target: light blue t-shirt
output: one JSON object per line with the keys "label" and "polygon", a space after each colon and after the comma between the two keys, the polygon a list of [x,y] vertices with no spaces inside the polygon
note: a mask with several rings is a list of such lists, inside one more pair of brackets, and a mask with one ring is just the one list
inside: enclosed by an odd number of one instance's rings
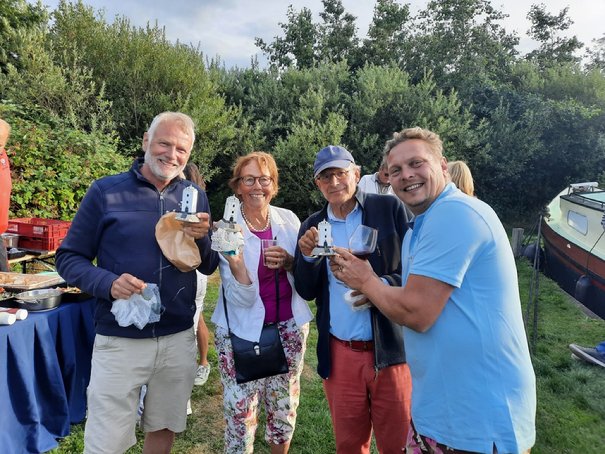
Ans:
{"label": "light blue t-shirt", "polygon": [[535,423],[536,401],[535,376],[531,362],[522,317],[515,263],[507,236],[495,212],[486,204],[475,198],[465,195],[450,183],[426,212],[416,217],[413,230],[406,233],[402,255],[404,286],[410,274],[425,276],[447,283],[455,287],[442,312],[432,327],[422,334],[404,327],[406,356],[413,379],[412,402],[412,418],[419,433],[453,448],[491,454],[495,445],[499,453],[518,453],[530,448],[535,443]]}

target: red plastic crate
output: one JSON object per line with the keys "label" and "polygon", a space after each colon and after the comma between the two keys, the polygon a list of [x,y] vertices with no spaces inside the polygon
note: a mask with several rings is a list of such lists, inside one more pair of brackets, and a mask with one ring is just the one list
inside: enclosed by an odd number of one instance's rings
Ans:
{"label": "red plastic crate", "polygon": [[32,251],[53,251],[57,249],[63,240],[63,238],[48,238],[26,237],[19,237],[19,248],[22,249]]}
{"label": "red plastic crate", "polygon": [[[19,235],[20,247],[23,237],[33,238],[56,239],[61,239],[65,237],[72,222],[67,221],[37,218],[18,218],[16,219],[9,219],[8,224],[7,232],[15,233]],[[53,249],[44,249],[48,251]]]}

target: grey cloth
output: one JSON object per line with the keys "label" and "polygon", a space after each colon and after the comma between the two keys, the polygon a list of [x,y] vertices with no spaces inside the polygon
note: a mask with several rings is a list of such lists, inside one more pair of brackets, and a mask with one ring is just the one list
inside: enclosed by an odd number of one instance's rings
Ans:
{"label": "grey cloth", "polygon": [[8,256],[6,246],[5,248],[3,244],[1,245],[0,246],[0,271],[5,272],[11,271],[8,262]]}

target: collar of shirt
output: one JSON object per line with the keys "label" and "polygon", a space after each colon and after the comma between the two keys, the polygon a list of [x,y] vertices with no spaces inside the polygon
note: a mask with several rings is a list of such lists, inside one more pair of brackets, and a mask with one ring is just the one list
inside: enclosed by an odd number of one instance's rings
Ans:
{"label": "collar of shirt", "polygon": [[[356,218],[360,218],[357,224],[354,228],[361,223],[361,211],[359,203],[355,198],[355,205],[351,212],[349,212],[344,220],[336,217],[329,203],[327,207],[327,212],[328,220],[331,224],[336,222],[340,222],[347,223],[347,226],[351,222],[355,222]],[[347,247],[348,245],[348,239],[347,241]]]}

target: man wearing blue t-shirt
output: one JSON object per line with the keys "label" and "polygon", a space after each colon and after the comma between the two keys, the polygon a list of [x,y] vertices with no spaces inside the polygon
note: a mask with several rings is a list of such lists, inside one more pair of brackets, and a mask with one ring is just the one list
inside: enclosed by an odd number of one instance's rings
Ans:
{"label": "man wearing blue t-shirt", "polygon": [[395,134],[385,147],[390,181],[396,194],[415,214],[413,229],[406,232],[402,254],[402,288],[385,286],[367,265],[344,249],[331,262],[331,269],[337,278],[363,293],[385,315],[403,326],[406,354],[412,376],[412,426],[408,438],[408,448],[416,448],[423,452],[527,453],[535,441],[535,422],[536,400],[535,379],[523,324],[515,263],[507,236],[495,212],[486,203],[462,193],[449,180],[446,161],[442,154],[442,142],[437,134],[420,128],[411,128]]}

